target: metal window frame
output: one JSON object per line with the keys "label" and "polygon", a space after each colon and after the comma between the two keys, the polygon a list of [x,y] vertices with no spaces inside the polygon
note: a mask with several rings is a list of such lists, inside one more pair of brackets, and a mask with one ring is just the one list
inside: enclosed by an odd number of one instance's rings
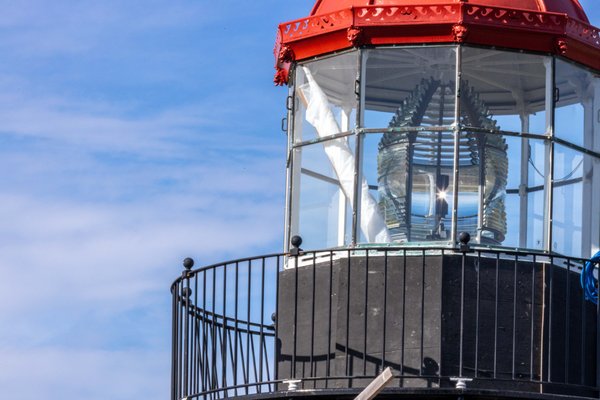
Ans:
{"label": "metal window frame", "polygon": [[[450,243],[456,245],[458,241],[458,235],[459,179],[460,175],[459,156],[458,152],[461,132],[466,129],[489,134],[497,134],[522,138],[522,153],[526,151],[525,144],[531,139],[543,140],[546,147],[545,165],[546,175],[544,186],[544,222],[543,233],[544,241],[542,250],[552,254],[554,202],[555,179],[554,175],[555,161],[555,145],[558,144],[600,160],[600,140],[593,140],[593,148],[586,148],[555,136],[556,86],[556,60],[563,58],[547,54],[543,55],[546,66],[545,104],[546,120],[546,134],[530,133],[522,129],[518,132],[500,130],[494,131],[460,125],[460,85],[462,78],[462,52],[471,46],[457,45],[431,45],[431,47],[446,47],[455,49],[455,73],[456,95],[453,126],[442,126],[433,128],[445,131],[454,131],[454,174],[451,236]],[[330,140],[355,136],[355,159],[352,221],[350,246],[355,247],[360,241],[360,211],[361,189],[360,184],[363,174],[364,147],[363,142],[366,135],[396,131],[419,131],[419,127],[389,128],[368,128],[364,126],[366,75],[367,60],[370,51],[381,49],[391,49],[420,48],[425,46],[384,46],[372,48],[365,47],[314,58],[306,62],[312,62],[357,51],[357,103],[355,128],[335,135],[303,141],[294,142],[295,122],[297,112],[301,112],[294,103],[295,95],[295,80],[298,69],[293,69],[289,89],[292,105],[287,111],[288,125],[286,193],[285,210],[284,248],[286,252],[290,249],[290,241],[294,226],[293,216],[294,208],[298,206],[292,199],[296,183],[294,179],[294,164],[299,161],[296,153],[301,147],[324,142]],[[520,233],[527,232],[527,214],[524,222],[520,221]],[[589,239],[600,238],[600,229]],[[526,244],[520,237],[520,249],[529,249],[521,245]],[[523,158],[523,154],[521,160],[521,169],[523,174]],[[509,51],[502,49],[494,49],[498,51]],[[600,246],[599,242],[591,245]],[[596,194],[600,189],[594,188]]]}

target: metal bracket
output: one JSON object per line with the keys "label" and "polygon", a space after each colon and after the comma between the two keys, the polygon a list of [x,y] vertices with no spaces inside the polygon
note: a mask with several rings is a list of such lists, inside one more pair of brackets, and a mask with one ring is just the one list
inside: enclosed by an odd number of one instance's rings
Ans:
{"label": "metal bracket", "polygon": [[451,376],[450,381],[456,382],[456,386],[455,384],[456,389],[466,389],[467,387],[466,383],[469,382],[473,381],[473,379],[472,378],[456,377],[452,377]]}
{"label": "metal bracket", "polygon": [[283,380],[282,384],[287,384],[288,386],[287,390],[290,391],[296,391],[298,388],[298,384],[302,382],[301,380]]}

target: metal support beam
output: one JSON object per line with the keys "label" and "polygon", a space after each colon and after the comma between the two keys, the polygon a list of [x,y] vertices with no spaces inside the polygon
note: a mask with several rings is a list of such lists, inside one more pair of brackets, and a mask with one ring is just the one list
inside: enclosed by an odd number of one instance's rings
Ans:
{"label": "metal support beam", "polygon": [[459,163],[460,129],[461,129],[460,122],[461,108],[460,100],[461,96],[462,58],[462,46],[458,45],[456,51],[456,62],[455,66],[456,70],[455,87],[456,100],[455,100],[454,123],[454,136],[453,173],[453,197],[452,214],[451,237],[451,241],[453,245],[457,245],[457,239],[458,235],[457,231],[458,221],[458,212],[457,212],[459,193]]}

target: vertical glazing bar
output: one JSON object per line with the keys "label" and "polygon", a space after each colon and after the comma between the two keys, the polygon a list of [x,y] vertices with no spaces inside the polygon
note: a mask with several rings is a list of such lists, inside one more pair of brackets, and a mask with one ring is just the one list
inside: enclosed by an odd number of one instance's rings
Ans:
{"label": "vertical glazing bar", "polygon": [[287,157],[286,164],[286,196],[285,203],[286,207],[285,212],[284,247],[284,252],[289,252],[292,224],[292,207],[297,207],[297,205],[292,202],[293,180],[294,154],[293,151],[294,129],[295,123],[295,109],[296,105],[295,98],[295,89],[293,85],[289,87],[288,94],[288,102],[292,104],[286,104],[288,110],[287,115],[288,124],[287,141],[287,149],[286,153]]}
{"label": "vertical glazing bar", "polygon": [[477,243],[482,244],[482,235],[484,227],[484,211],[486,179],[486,153],[485,149],[487,140],[487,134],[478,133],[479,141],[478,145],[479,159],[479,186],[478,190],[479,194],[478,203],[478,211],[477,234]]}
{"label": "vertical glazing bar", "polygon": [[498,345],[498,321],[499,289],[499,271],[500,257],[500,253],[496,253],[495,274],[495,294],[494,317],[494,355],[493,378],[496,379],[497,377],[497,367]]}
{"label": "vertical glazing bar", "polygon": [[[520,206],[519,213],[519,247],[523,248],[527,248],[528,216],[528,194],[527,190],[529,179],[529,139],[524,137],[521,140],[520,180],[519,191]],[[521,132],[529,132],[529,115],[525,110],[521,115]]]}
{"label": "vertical glazing bar", "polygon": [[355,139],[355,162],[354,181],[353,186],[354,190],[353,195],[354,197],[353,202],[354,206],[352,212],[353,227],[352,230],[352,246],[355,246],[360,240],[360,220],[361,194],[362,188],[360,184],[362,175],[362,144],[364,138],[364,134],[357,131]]}
{"label": "vertical glazing bar", "polygon": [[[315,330],[315,314],[316,292],[316,253],[313,257],[312,269],[312,273],[311,306],[311,325],[310,348],[310,377],[313,378],[315,377],[314,359],[314,352]],[[313,381],[313,383],[316,389],[316,381]]]}
{"label": "vertical glazing bar", "polygon": [[386,343],[387,321],[387,302],[388,280],[388,250],[384,249],[384,272],[383,303],[383,315],[382,338],[382,352],[381,371],[385,370],[386,358]]}
{"label": "vertical glazing bar", "polygon": [[537,258],[535,254],[533,256],[532,272],[531,297],[531,301],[530,324],[531,322],[530,331],[530,380],[534,381],[534,350],[535,322],[536,300],[536,276]]}
{"label": "vertical glazing bar", "polygon": [[329,279],[328,312],[328,328],[327,345],[326,378],[325,383],[325,387],[328,388],[329,380],[331,373],[330,369],[331,367],[331,351],[332,329],[332,311],[333,281],[333,251],[330,251],[329,264]]}
{"label": "vertical glazing bar", "polygon": [[259,384],[258,388],[260,393],[262,390],[262,385],[260,385],[263,381],[263,353],[262,349],[264,340],[265,340],[264,333],[264,322],[265,288],[265,259],[266,258],[262,257],[261,264],[261,299],[260,312],[259,349]]}
{"label": "vertical glazing bar", "polygon": [[[360,130],[356,129],[355,146],[355,158],[354,173],[353,196],[352,225],[352,247],[358,243],[360,236],[360,226],[361,192],[362,188],[360,184],[362,177],[362,161],[363,157],[362,150],[364,135]],[[358,59],[358,74],[357,79],[359,91],[356,95],[358,100],[356,116],[356,123],[357,127],[362,127],[364,118],[363,113],[364,95],[365,91],[366,61],[366,56],[364,56],[364,51],[360,51]]]}
{"label": "vertical glazing bar", "polygon": [[552,233],[553,219],[553,199],[554,177],[554,144],[553,140],[554,135],[555,113],[555,60],[552,56],[545,59],[546,73],[546,97],[547,127],[546,135],[548,139],[546,142],[546,161],[545,165],[546,179],[545,183],[546,193],[545,222],[545,244],[544,249],[549,252],[552,251],[553,231]]}
{"label": "vertical glazing bar", "polygon": [[460,313],[460,322],[459,353],[459,377],[463,377],[463,366],[464,353],[463,355],[464,347],[464,308],[465,300],[464,302],[465,294],[465,264],[466,254],[462,252],[461,273],[461,290]]}
{"label": "vertical glazing bar", "polygon": [[518,259],[518,253],[515,257],[513,276],[513,312],[512,335],[512,366],[511,364],[512,372],[512,379],[514,380],[516,377],[516,336],[517,314],[517,291]]}
{"label": "vertical glazing bar", "polygon": [[479,373],[478,363],[479,353],[478,351],[479,347],[479,335],[480,301],[480,281],[481,259],[481,251],[478,251],[477,260],[476,276],[477,280],[476,289],[476,312],[475,319],[476,317],[475,326],[475,372],[475,377],[478,377]]}
{"label": "vertical glazing bar", "polygon": [[365,262],[365,281],[364,283],[365,287],[364,310],[364,320],[363,329],[364,327],[363,336],[363,376],[367,376],[367,355],[368,317],[368,303],[369,289],[368,291],[369,283],[369,252],[367,248],[366,253]]}
{"label": "vertical glazing bar", "polygon": [[456,70],[455,89],[456,94],[454,116],[454,138],[453,161],[453,196],[451,241],[454,246],[457,242],[458,216],[457,207],[458,209],[459,189],[459,161],[460,139],[461,126],[460,121],[461,106],[460,102],[461,96],[462,60],[462,46],[458,45],[456,49],[456,62],[455,66]]}

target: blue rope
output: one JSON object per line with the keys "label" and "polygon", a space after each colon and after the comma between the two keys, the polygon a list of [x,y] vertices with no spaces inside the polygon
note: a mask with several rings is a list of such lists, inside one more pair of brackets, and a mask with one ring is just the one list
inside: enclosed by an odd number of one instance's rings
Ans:
{"label": "blue rope", "polygon": [[586,263],[581,273],[580,281],[585,295],[585,300],[591,301],[595,304],[598,304],[598,279],[594,275],[594,264],[600,262],[600,250]]}

